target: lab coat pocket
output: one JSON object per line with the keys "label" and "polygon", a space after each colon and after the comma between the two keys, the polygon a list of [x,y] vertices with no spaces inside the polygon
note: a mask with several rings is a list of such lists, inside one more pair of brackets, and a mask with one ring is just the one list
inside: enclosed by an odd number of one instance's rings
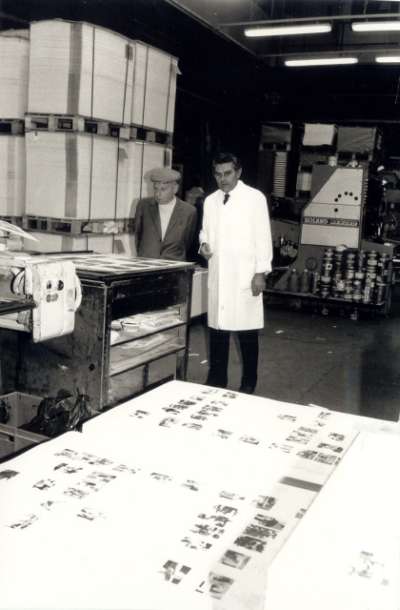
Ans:
{"label": "lab coat pocket", "polygon": [[239,274],[239,287],[241,291],[251,293],[251,282],[254,275],[254,265],[253,260],[244,260],[239,263],[238,276]]}

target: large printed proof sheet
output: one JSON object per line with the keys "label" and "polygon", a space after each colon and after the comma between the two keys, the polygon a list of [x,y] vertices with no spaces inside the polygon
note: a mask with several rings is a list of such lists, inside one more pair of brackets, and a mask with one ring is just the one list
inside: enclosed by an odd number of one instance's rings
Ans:
{"label": "large printed proof sheet", "polygon": [[74,608],[151,610],[172,609],[260,610],[268,606],[267,579],[270,565],[299,522],[308,518],[307,511],[344,456],[356,437],[353,417],[344,417],[322,408],[293,405],[175,380],[88,421],[82,433],[69,432],[0,465],[0,608]]}
{"label": "large printed proof sheet", "polygon": [[311,610],[398,610],[400,606],[400,488],[397,471],[400,460],[400,436],[362,432],[357,438],[326,486],[321,492],[307,515],[271,566],[268,577],[266,610],[306,609]]}

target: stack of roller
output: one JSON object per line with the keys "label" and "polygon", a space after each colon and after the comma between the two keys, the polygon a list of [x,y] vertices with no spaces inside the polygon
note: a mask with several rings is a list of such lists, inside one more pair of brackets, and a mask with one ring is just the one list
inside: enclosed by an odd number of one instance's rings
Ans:
{"label": "stack of roller", "polygon": [[25,209],[25,144],[23,132],[23,121],[27,106],[28,83],[29,45],[29,30],[11,30],[0,33],[0,160],[0,217],[20,225]]}
{"label": "stack of roller", "polygon": [[171,146],[174,118],[177,66],[176,58],[140,42],[130,40],[112,31],[88,23],[51,20],[32,23],[30,33],[29,85],[28,112],[26,117],[27,189],[25,228],[36,232],[40,240],[37,248],[43,251],[76,250],[87,249],[105,253],[114,252],[135,255],[131,222],[138,199],[150,194],[146,176],[154,166],[171,166]]}
{"label": "stack of roller", "polygon": [[291,124],[281,123],[263,125],[261,133],[258,164],[258,187],[267,194],[271,194],[277,197],[285,197],[287,189],[287,175],[289,152],[291,148],[292,130]]}

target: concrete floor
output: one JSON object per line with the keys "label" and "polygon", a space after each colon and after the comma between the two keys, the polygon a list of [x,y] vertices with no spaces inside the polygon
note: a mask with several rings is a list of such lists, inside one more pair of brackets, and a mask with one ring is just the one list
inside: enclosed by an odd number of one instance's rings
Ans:
{"label": "concrete floor", "polygon": [[[315,404],[335,410],[392,420],[399,419],[400,396],[400,296],[394,300],[389,317],[369,317],[364,315],[357,321],[351,320],[347,314],[331,313],[327,316],[303,310],[292,310],[285,305],[265,304],[265,328],[260,334],[259,378],[256,395],[299,404]],[[192,320],[190,339],[190,351],[187,381],[204,383],[207,373],[207,336],[205,319]],[[235,341],[231,340],[229,371],[229,387],[237,391],[240,383],[241,369],[239,352]]]}

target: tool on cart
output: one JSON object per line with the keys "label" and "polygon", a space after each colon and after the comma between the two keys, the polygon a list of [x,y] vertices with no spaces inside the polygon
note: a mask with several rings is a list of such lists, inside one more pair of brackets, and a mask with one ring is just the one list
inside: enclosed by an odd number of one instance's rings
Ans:
{"label": "tool on cart", "polygon": [[0,327],[8,328],[32,333],[33,342],[38,342],[70,333],[74,330],[75,314],[81,302],[81,286],[72,261],[53,260],[49,257],[34,255],[24,252],[11,251],[7,249],[7,242],[9,234],[25,239],[35,239],[32,235],[5,221],[0,221],[0,280]]}

